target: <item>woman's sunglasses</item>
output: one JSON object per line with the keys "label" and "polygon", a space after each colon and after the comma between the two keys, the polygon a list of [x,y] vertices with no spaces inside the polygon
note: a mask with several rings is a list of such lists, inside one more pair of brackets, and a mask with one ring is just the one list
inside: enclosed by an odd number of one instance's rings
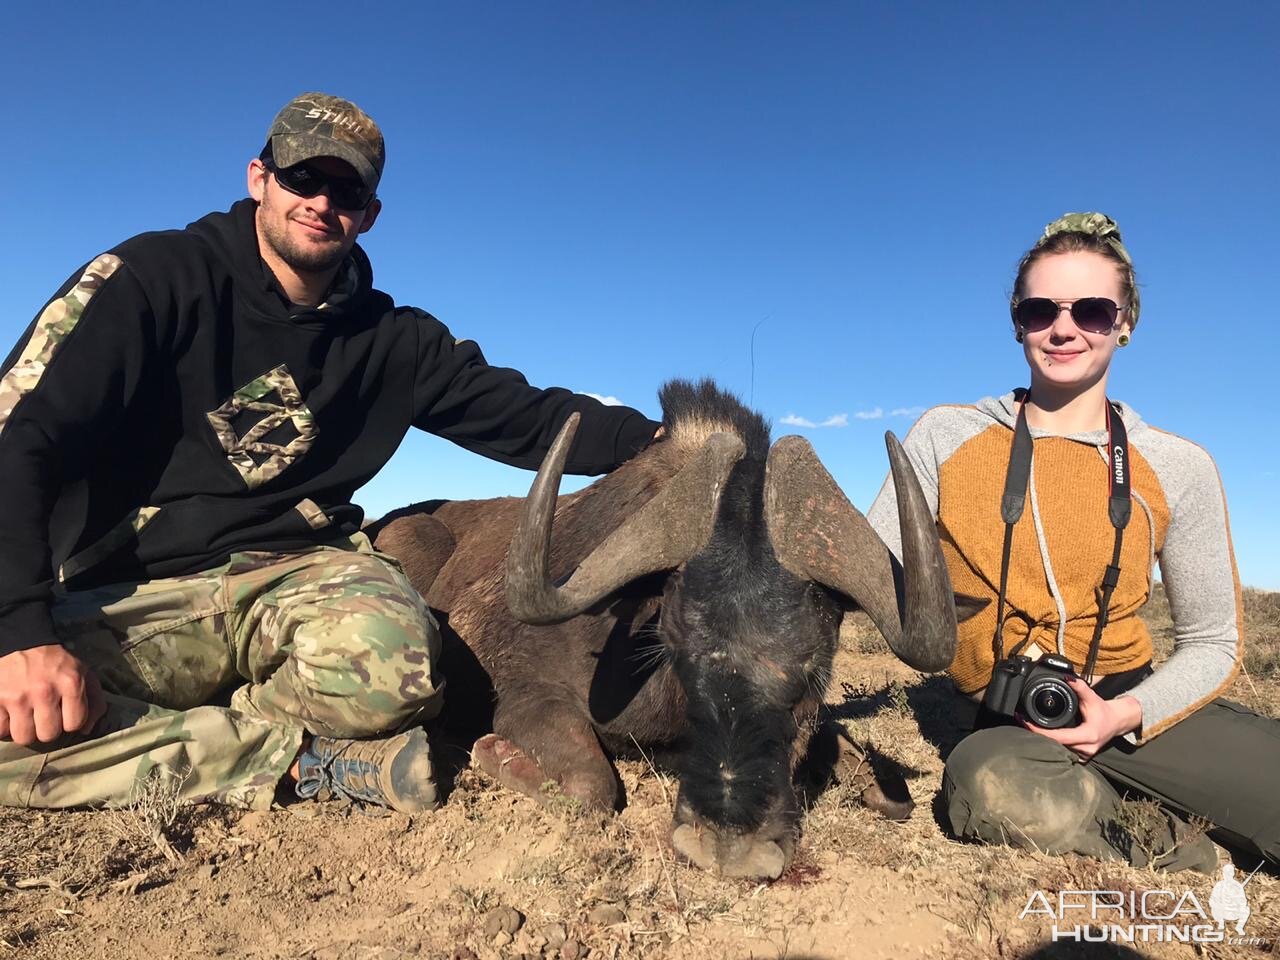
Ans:
{"label": "woman's sunglasses", "polygon": [[1025,332],[1038,332],[1052,326],[1062,309],[1068,308],[1073,321],[1079,329],[1091,334],[1107,334],[1114,328],[1118,312],[1128,308],[1119,306],[1112,300],[1104,297],[1092,297],[1080,298],[1073,301],[1055,300],[1043,297],[1031,297],[1017,301],[1013,307],[1013,317],[1016,325]]}
{"label": "woman's sunglasses", "polygon": [[264,158],[263,163],[283,189],[301,197],[312,198],[327,188],[333,206],[350,211],[366,210],[376,195],[361,180],[330,175],[304,162],[281,168]]}

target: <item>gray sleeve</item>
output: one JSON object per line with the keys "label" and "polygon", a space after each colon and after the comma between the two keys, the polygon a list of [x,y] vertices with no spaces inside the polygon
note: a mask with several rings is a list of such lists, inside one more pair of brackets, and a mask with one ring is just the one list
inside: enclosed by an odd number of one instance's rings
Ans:
{"label": "gray sleeve", "polygon": [[[939,406],[927,410],[913,425],[902,444],[919,481],[932,515],[937,520],[939,508],[939,476],[941,465],[964,443],[994,421],[971,406]],[[901,541],[896,494],[891,475],[887,475],[878,494],[866,514],[869,523],[897,558],[901,561]]]}
{"label": "gray sleeve", "polygon": [[1221,693],[1230,684],[1242,653],[1238,578],[1230,541],[1225,497],[1217,469],[1208,453],[1184,439],[1147,428],[1136,445],[1156,471],[1170,510],[1169,526],[1158,558],[1174,627],[1174,651],[1154,673],[1129,692],[1143,707],[1142,741],[1154,737]]}
{"label": "gray sleeve", "polygon": [[[930,435],[930,422],[935,420],[930,409],[910,429],[903,443],[904,449],[920,483],[931,512],[936,521],[938,510],[938,465],[933,456],[933,447]],[[866,515],[869,523],[900,562],[902,553],[896,493],[891,475],[887,474],[877,495]]]}

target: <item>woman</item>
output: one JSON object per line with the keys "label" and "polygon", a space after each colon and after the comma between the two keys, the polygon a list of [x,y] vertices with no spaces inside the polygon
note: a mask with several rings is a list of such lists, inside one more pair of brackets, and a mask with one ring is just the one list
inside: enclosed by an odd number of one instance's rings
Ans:
{"label": "woman", "polygon": [[[1273,803],[1280,788],[1280,724],[1219,698],[1237,673],[1242,641],[1241,601],[1222,488],[1211,457],[1195,444],[1147,425],[1130,406],[1108,400],[1108,378],[1115,353],[1133,340],[1141,306],[1132,263],[1115,222],[1100,213],[1067,214],[1050,225],[1020,263],[1010,304],[1014,331],[1030,370],[1030,388],[968,406],[943,406],[925,412],[904,443],[937,517],[943,549],[956,593],[987,602],[961,625],[950,674],[958,691],[980,702],[997,662],[1015,656],[1057,655],[1072,665],[1066,683],[1078,698],[1079,725],[1049,729],[1027,721],[1023,711],[980,709],[975,728],[948,757],[942,786],[945,811],[956,836],[1176,869],[1215,870],[1217,850],[1185,818],[1207,818],[1217,839],[1275,862],[1280,856],[1280,822]],[[1172,656],[1153,670],[1151,637],[1137,613],[1149,597],[1155,560],[1159,561],[1176,633]],[[893,488],[886,483],[867,517],[896,552],[897,524]],[[1169,814],[1136,830],[1120,799],[1132,795],[1155,798]]]}

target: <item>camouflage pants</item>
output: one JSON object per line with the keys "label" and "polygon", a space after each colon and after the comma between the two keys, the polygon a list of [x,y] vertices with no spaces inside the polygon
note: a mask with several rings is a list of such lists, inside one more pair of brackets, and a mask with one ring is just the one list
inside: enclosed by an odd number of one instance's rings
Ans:
{"label": "camouflage pants", "polygon": [[293,554],[250,552],[234,554],[226,564],[196,575],[59,594],[52,609],[61,642],[99,676],[108,702],[108,713],[90,734],[31,748],[0,741],[0,805],[54,808],[129,802],[141,778],[171,775],[186,799],[265,809],[296,755],[304,732],[337,737],[370,737],[428,719],[440,709],[442,684],[435,672],[440,650],[439,630],[426,605],[394,560],[374,552],[362,533],[350,540]]}

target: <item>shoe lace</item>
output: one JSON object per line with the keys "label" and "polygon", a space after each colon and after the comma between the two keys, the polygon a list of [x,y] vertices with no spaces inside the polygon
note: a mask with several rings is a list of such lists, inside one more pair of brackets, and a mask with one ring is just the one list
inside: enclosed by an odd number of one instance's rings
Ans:
{"label": "shoe lace", "polygon": [[374,753],[375,744],[352,740],[336,741],[316,737],[300,759],[300,769],[295,791],[300,798],[309,799],[317,797],[327,790],[330,794],[362,805],[389,806],[388,798],[377,782],[380,766],[378,760],[365,754]]}

